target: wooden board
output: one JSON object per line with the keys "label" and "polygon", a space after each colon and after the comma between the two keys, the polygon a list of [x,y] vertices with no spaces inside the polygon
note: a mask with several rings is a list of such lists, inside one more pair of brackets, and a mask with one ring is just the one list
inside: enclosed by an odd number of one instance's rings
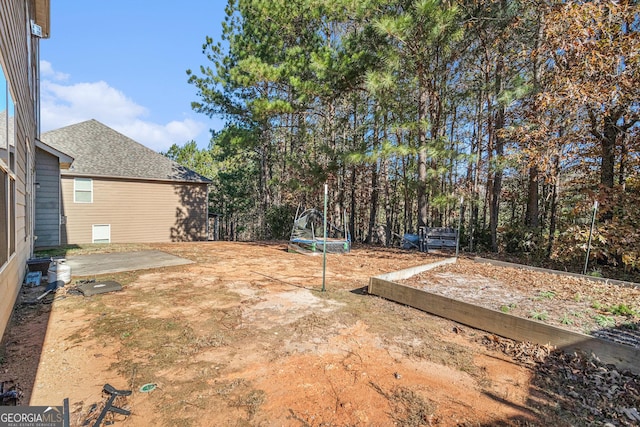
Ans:
{"label": "wooden board", "polygon": [[446,259],[428,264],[412,267],[405,269],[397,271],[376,276],[377,278],[389,281],[399,280],[403,280],[418,274],[444,265],[456,263],[456,258],[446,258]]}
{"label": "wooden board", "polygon": [[520,341],[526,341],[542,345],[551,345],[568,353],[579,352],[589,355],[596,355],[603,363],[614,364],[620,369],[625,369],[640,374],[640,351],[631,347],[607,341],[587,335],[566,330],[536,321],[522,318],[431,293],[415,288],[395,283],[384,277],[371,277],[368,290],[370,294],[413,307],[435,315],[461,323],[471,327],[508,338]]}
{"label": "wooden board", "polygon": [[542,268],[507,262],[477,257],[476,257],[472,260],[479,263],[490,264],[496,266],[512,268],[524,269],[538,272],[568,276],[614,285],[632,288],[636,288],[640,287],[640,284],[636,283],[630,282],[607,278],[597,277],[563,271],[553,270]]}

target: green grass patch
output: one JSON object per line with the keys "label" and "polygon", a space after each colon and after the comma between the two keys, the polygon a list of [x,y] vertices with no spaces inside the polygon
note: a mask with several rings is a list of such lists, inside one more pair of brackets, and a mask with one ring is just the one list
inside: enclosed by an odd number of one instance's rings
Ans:
{"label": "green grass patch", "polygon": [[617,315],[630,317],[638,315],[638,312],[624,304],[619,304],[614,306],[608,307],[607,311],[614,315]]}
{"label": "green grass patch", "polygon": [[564,314],[562,318],[560,319],[560,323],[564,325],[573,325],[574,323],[574,322],[569,315],[565,314]]}
{"label": "green grass patch", "polygon": [[500,311],[504,313],[508,313],[512,310],[516,308],[518,306],[514,303],[511,303],[507,305],[503,305],[500,307]]}
{"label": "green grass patch", "polygon": [[591,302],[591,308],[595,309],[596,310],[602,310],[604,308],[602,304],[598,301],[596,300]]}
{"label": "green grass patch", "polygon": [[594,319],[597,324],[601,327],[606,328],[614,327],[616,324],[615,318],[614,318],[610,316],[606,316],[601,314],[597,314],[599,315],[594,316]]}
{"label": "green grass patch", "polygon": [[544,321],[548,319],[548,313],[545,311],[540,312],[532,311],[531,313],[530,311],[529,317],[535,320]]}
{"label": "green grass patch", "polygon": [[537,296],[536,299],[540,299],[538,300],[545,299],[553,299],[556,295],[557,294],[553,291],[540,291]]}
{"label": "green grass patch", "polygon": [[603,276],[602,272],[598,270],[594,270],[592,271],[587,273],[588,276],[599,278],[602,278]]}

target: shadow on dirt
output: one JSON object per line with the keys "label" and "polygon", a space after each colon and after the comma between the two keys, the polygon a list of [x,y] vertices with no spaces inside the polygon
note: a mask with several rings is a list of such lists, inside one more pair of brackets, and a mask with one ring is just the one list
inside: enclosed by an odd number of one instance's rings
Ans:
{"label": "shadow on dirt", "polygon": [[357,295],[368,295],[368,286],[363,286],[365,287],[355,288],[357,289],[352,289],[350,292]]}
{"label": "shadow on dirt", "polygon": [[[10,320],[0,345],[0,384],[12,383],[21,396],[17,401],[0,400],[0,405],[10,404],[28,405],[30,397],[35,381],[38,364],[41,356],[51,312],[51,305],[56,295],[52,293],[43,296],[45,286],[23,288],[19,294]],[[2,366],[10,360],[19,360],[19,364],[11,363],[12,369],[7,369]]]}

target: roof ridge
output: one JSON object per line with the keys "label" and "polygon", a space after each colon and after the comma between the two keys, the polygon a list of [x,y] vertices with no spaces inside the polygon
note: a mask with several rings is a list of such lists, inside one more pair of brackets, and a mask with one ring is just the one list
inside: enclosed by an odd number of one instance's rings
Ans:
{"label": "roof ridge", "polygon": [[47,144],[63,152],[67,153],[76,159],[68,172],[72,173],[101,176],[119,176],[125,178],[158,179],[174,181],[184,181],[210,183],[210,179],[175,161],[95,119],[85,121],[47,132],[42,134],[40,139]]}

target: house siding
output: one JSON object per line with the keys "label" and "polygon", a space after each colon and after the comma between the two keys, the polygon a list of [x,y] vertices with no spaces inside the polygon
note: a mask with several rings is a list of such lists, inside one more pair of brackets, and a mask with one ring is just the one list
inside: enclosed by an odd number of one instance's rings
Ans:
{"label": "house siding", "polygon": [[36,237],[35,246],[39,248],[57,246],[60,244],[60,177],[59,158],[46,152],[40,148],[36,148],[36,189],[35,212],[35,235]]}
{"label": "house siding", "polygon": [[[33,250],[31,211],[32,190],[27,186],[32,183],[37,123],[36,112],[37,108],[35,82],[36,82],[37,64],[35,60],[39,46],[39,40],[31,36],[27,28],[32,16],[27,16],[27,10],[33,15],[37,4],[41,6],[40,2],[17,0],[3,0],[0,4],[0,48],[1,64],[15,104],[14,118],[15,138],[15,166],[11,174],[15,184],[14,217],[9,215],[9,221],[13,224],[9,231],[15,233],[15,251],[6,263],[0,267],[0,334],[3,334],[9,320],[19,290],[25,274],[26,262]],[[0,214],[8,215],[6,211]]]}
{"label": "house siding", "polygon": [[207,183],[186,183],[97,178],[93,176],[93,203],[74,203],[74,176],[63,176],[61,181],[62,201],[62,212],[65,217],[62,227],[62,244],[79,244],[92,242],[92,225],[111,225],[111,243],[169,242],[207,240]]}

